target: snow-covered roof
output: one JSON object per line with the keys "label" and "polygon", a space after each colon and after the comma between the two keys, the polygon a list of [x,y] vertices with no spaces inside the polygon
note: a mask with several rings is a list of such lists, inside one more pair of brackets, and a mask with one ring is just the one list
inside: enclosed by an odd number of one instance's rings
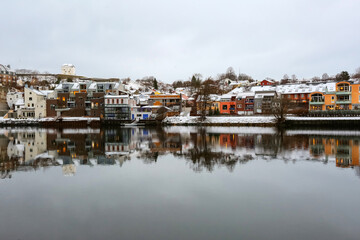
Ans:
{"label": "snow-covered roof", "polygon": [[265,96],[273,96],[276,94],[274,93],[256,93],[255,96],[255,98],[263,98]]}
{"label": "snow-covered roof", "polygon": [[89,87],[87,88],[90,90],[96,90],[97,88],[97,83],[91,83]]}
{"label": "snow-covered roof", "polygon": [[276,91],[276,87],[274,86],[255,86],[251,88],[251,91],[255,92],[268,91]]}
{"label": "snow-covered roof", "polygon": [[24,99],[20,98],[22,99],[18,99],[15,103],[16,106],[24,105]]}
{"label": "snow-covered roof", "polygon": [[225,94],[220,97],[222,99],[230,99],[234,96],[236,95],[233,94]]}
{"label": "snow-covered roof", "polygon": [[66,67],[64,66],[68,67],[76,67],[72,64],[68,64],[66,63],[61,66]]}
{"label": "snow-covered roof", "polygon": [[46,96],[47,94],[42,92],[42,91],[34,89],[31,89],[31,92],[32,90],[35,94],[43,96]]}
{"label": "snow-covered roof", "polygon": [[255,93],[253,92],[241,92],[237,94],[236,97],[248,97],[255,96]]}
{"label": "snow-covered roof", "polygon": [[105,95],[104,99],[105,98],[109,99],[118,98],[129,98],[129,95]]}

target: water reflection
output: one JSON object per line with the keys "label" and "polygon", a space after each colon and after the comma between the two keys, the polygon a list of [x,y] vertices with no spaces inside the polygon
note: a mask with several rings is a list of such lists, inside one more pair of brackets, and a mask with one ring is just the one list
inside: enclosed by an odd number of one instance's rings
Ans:
{"label": "water reflection", "polygon": [[99,165],[117,165],[121,167],[127,161],[139,159],[145,163],[156,163],[160,156],[168,154],[185,159],[192,170],[199,172],[204,171],[213,171],[217,168],[225,167],[232,172],[236,166],[256,159],[271,160],[281,160],[286,162],[309,161],[314,161],[333,164],[340,168],[354,168],[357,175],[360,176],[359,163],[359,148],[360,132],[352,131],[348,132],[326,131],[305,131],[297,130],[278,132],[271,128],[235,128],[213,127],[204,128],[188,127],[169,127],[167,128],[125,128],[103,129],[65,129],[61,130],[51,129],[0,129],[0,166],[1,178],[11,178],[14,171],[28,171],[57,166],[62,168],[63,175],[70,176],[76,174],[77,166],[84,165],[91,167]]}

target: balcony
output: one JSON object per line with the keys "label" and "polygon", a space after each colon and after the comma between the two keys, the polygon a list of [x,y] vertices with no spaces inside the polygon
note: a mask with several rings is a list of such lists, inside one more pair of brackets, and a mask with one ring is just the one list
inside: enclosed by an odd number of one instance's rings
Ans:
{"label": "balcony", "polygon": [[314,105],[323,105],[324,103],[324,101],[310,101],[309,104]]}
{"label": "balcony", "polygon": [[349,90],[347,91],[338,91],[337,90],[336,95],[351,95],[351,91]]}
{"label": "balcony", "polygon": [[336,104],[351,104],[351,100],[336,100]]}

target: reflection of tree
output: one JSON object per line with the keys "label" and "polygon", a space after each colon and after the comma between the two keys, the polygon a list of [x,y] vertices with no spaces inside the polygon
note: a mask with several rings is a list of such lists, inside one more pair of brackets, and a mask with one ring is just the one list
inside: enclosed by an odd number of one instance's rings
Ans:
{"label": "reflection of tree", "polygon": [[353,169],[355,170],[355,174],[360,178],[360,166],[357,166]]}
{"label": "reflection of tree", "polygon": [[143,162],[147,164],[156,163],[159,156],[159,153],[158,152],[154,152],[146,151],[147,152],[143,152],[137,157],[140,158],[144,161]]}
{"label": "reflection of tree", "polygon": [[194,147],[186,153],[184,154],[185,158],[191,160],[191,167],[194,171],[199,172],[203,171],[205,169],[210,172],[214,170],[215,166],[223,166],[227,167],[229,171],[233,171],[238,162],[244,163],[254,158],[251,155],[237,156],[231,153],[215,152],[212,150],[213,146],[210,140],[210,136],[206,132],[205,128],[200,128],[197,134],[192,134],[192,138],[194,145]]}

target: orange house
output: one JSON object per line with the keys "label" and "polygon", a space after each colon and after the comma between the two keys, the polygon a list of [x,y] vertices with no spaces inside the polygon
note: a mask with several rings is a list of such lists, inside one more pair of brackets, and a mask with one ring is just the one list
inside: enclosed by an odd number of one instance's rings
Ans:
{"label": "orange house", "polygon": [[223,114],[236,114],[236,96],[228,95],[222,95],[220,101],[220,113]]}

